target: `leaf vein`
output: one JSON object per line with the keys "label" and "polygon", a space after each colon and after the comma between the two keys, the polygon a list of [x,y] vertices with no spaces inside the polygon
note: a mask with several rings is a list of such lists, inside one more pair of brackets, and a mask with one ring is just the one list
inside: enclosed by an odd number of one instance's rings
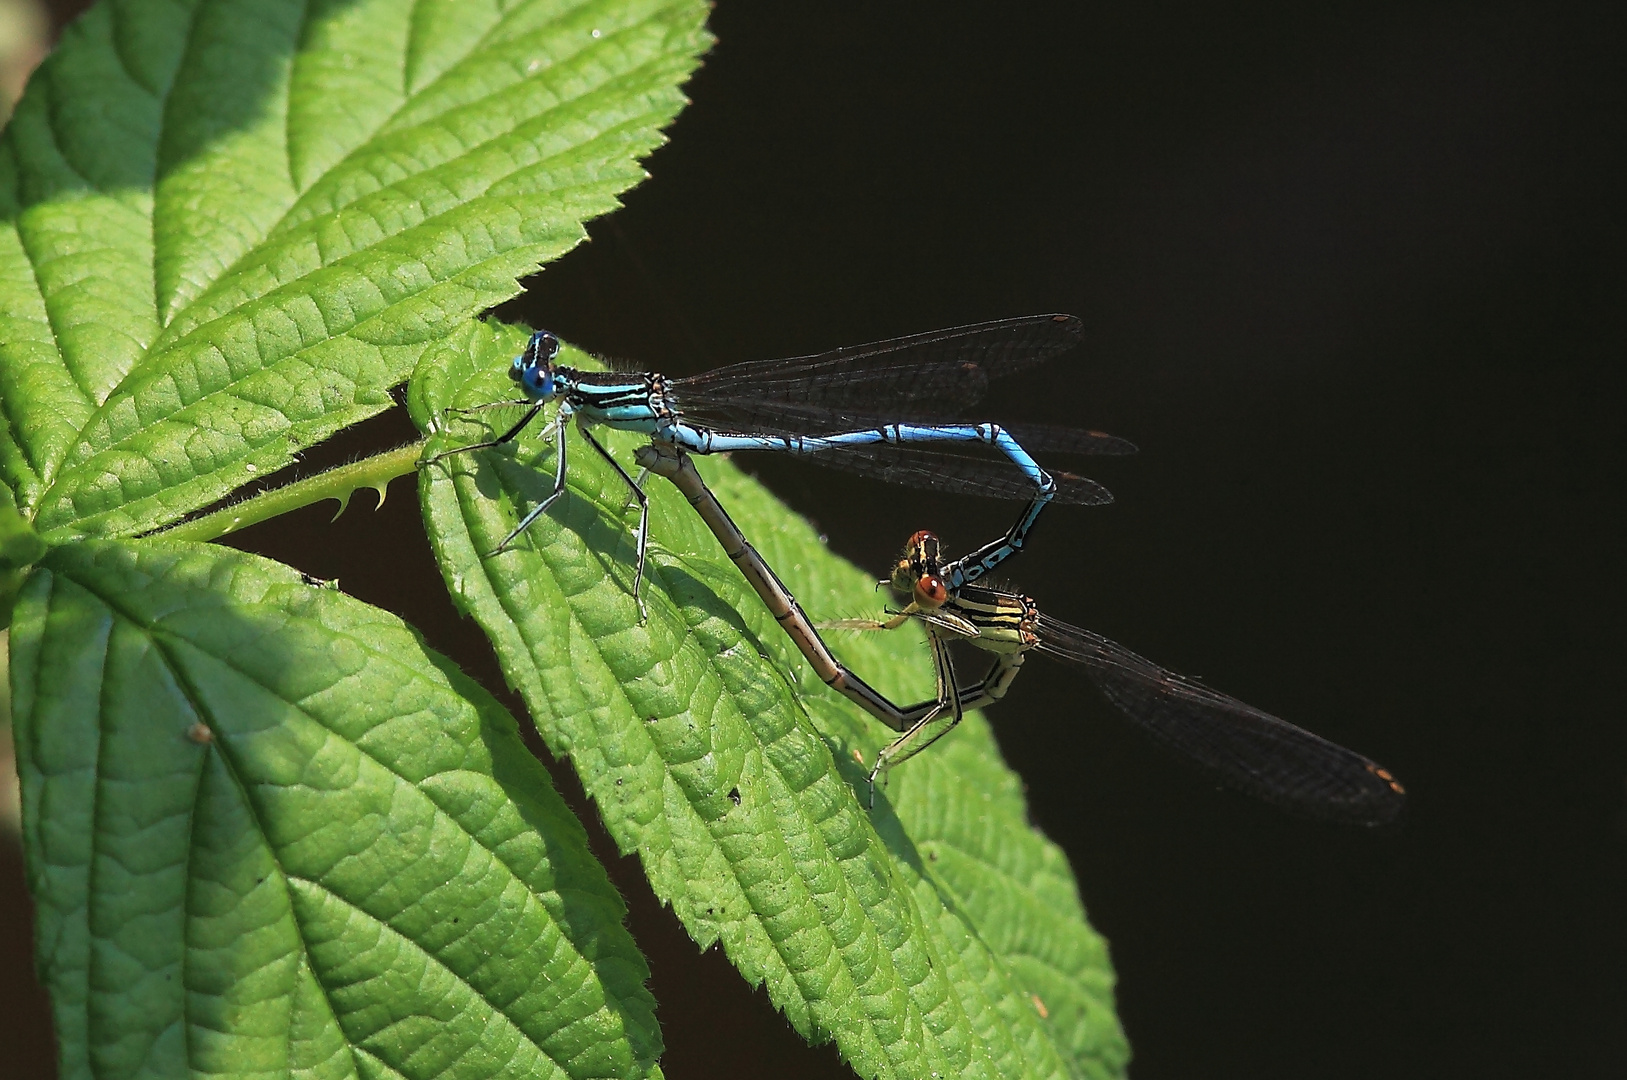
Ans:
{"label": "leaf vein", "polygon": [[[92,826],[92,845],[86,871],[86,887],[84,904],[87,941],[94,938],[90,898],[97,895],[98,868],[101,864],[102,829],[97,828],[105,788],[102,775],[101,760],[106,741],[107,695],[107,659],[111,646],[112,620],[107,620],[100,646],[101,659],[98,683],[95,760],[92,767],[96,781],[93,785],[89,818]],[[84,1029],[87,1033],[95,1031],[95,1018],[92,993],[84,994]],[[96,949],[87,947],[85,971],[87,989],[95,984]],[[51,602],[48,598],[44,623],[48,627]],[[53,577],[51,599],[55,599],[57,579]],[[80,584],[69,579],[71,583],[83,588]]]}
{"label": "leaf vein", "polygon": [[[168,72],[168,82],[155,95],[159,100],[157,129],[154,136],[154,147],[164,147],[168,128],[168,108],[175,85],[175,79],[191,51],[199,21],[199,8],[205,0],[200,0],[187,9],[184,39],[176,54],[180,59]],[[150,233],[148,250],[155,253],[162,250],[161,238],[158,233],[161,214],[149,212]],[[151,259],[151,295],[156,298],[164,295],[159,277],[160,260],[155,257]],[[157,188],[158,155],[153,156],[154,167],[153,188]],[[131,375],[143,368],[143,364],[139,363],[131,367]],[[128,64],[121,54],[120,62],[128,71]],[[154,310],[159,320],[163,318],[163,310]],[[154,354],[150,346],[146,355],[150,359]]]}
{"label": "leaf vein", "polygon": [[[30,231],[19,224],[17,233],[29,266],[31,279],[46,315],[46,323],[51,336],[51,344],[59,358],[64,359],[62,365],[81,398],[93,415],[98,406],[91,388],[81,381],[77,365],[67,363],[55,304],[39,275],[39,254],[30,240]],[[42,474],[43,481],[49,484],[53,478]],[[35,466],[36,471],[41,471],[41,466]],[[55,138],[54,126],[51,137]]]}
{"label": "leaf vein", "polygon": [[[540,111],[518,117],[488,138],[465,147],[460,157],[434,166],[409,173],[368,193],[365,198],[400,190],[402,185],[430,177],[480,150],[488,148],[527,126],[542,127],[545,119],[636,75],[648,75],[653,68],[658,71],[674,62],[671,56],[656,54],[643,63],[623,71],[607,72],[604,78],[583,87],[575,93],[559,96],[556,101]],[[459,67],[454,63],[437,79],[403,101],[374,131],[369,137],[336,162],[326,175],[332,175],[368,155],[380,152],[379,136],[387,131],[392,137],[417,128],[444,125],[448,116],[459,114],[479,114],[484,106],[512,92],[527,80],[502,86],[482,96],[461,102],[445,111],[400,131],[390,129],[393,122]],[[555,159],[599,139],[606,132],[601,132],[582,142],[568,142],[558,150],[539,158],[536,164]],[[301,208],[301,202],[297,200],[266,231],[268,236],[277,235]],[[585,53],[589,47],[585,45],[538,75],[536,80],[545,85],[552,85],[546,77],[563,67],[563,61],[573,60]],[[504,27],[500,19],[462,58],[466,60]],[[352,204],[348,203],[309,220],[316,221],[331,219]],[[523,169],[516,168],[484,185],[486,191]],[[595,0],[589,0],[559,15],[553,22],[561,21],[569,14],[591,5]],[[639,118],[643,120],[656,113],[652,110]],[[636,22],[625,29],[634,29],[644,24]]]}
{"label": "leaf vein", "polygon": [[[295,174],[293,158],[293,133],[291,127],[294,115],[290,97],[284,96],[282,102],[283,115],[282,132],[282,159],[290,191],[300,192],[299,181]],[[295,41],[304,41],[311,15],[311,0],[302,0],[298,25],[292,36]],[[246,245],[246,251],[251,251],[260,245]],[[275,228],[275,224],[265,231],[267,236]],[[297,197],[292,202],[297,205]],[[264,235],[259,239],[263,243]]]}
{"label": "leaf vein", "polygon": [[[182,687],[195,714],[210,717],[212,730],[220,730],[219,717],[206,707],[203,697],[186,676],[184,662],[173,652],[172,641],[197,649],[248,682],[280,700],[316,726],[342,739],[360,756],[423,797],[441,819],[454,827],[474,848],[486,854],[534,897],[524,875],[499,852],[481,841],[457,816],[448,812],[428,789],[429,781],[461,770],[445,769],[427,774],[422,781],[411,780],[356,740],[345,738],[297,702],[286,699],[277,689],[236,663],[231,656],[210,650],[201,643],[140,619],[107,596],[86,588],[112,610],[142,632],[164,655],[171,673]],[[511,1025],[546,1060],[557,1063],[551,1053],[531,1035],[516,1016],[407,935],[353,901],[345,898],[318,882],[289,872],[272,842],[254,800],[244,798],[268,852],[286,882],[304,882],[397,935],[428,962],[447,973]],[[398,662],[359,636],[346,634],[349,641],[367,656],[394,665]],[[238,769],[232,764],[228,738],[217,738],[210,748],[221,748],[221,758],[241,790],[244,786]],[[569,950],[588,970],[597,972],[595,964],[563,933],[557,947]],[[623,1015],[608,995],[598,1007]],[[308,963],[311,959],[301,934],[301,951]],[[592,1019],[591,1013],[572,1022],[577,1023]]]}
{"label": "leaf vein", "polygon": [[[357,754],[421,795],[436,811],[437,815],[457,829],[474,848],[486,853],[518,882],[526,880],[500,854],[481,842],[457,817],[448,813],[421,784],[407,778],[357,741],[341,737],[329,725],[227,657],[211,651],[195,641],[144,621],[101,593],[86,589],[142,633],[164,654],[169,671],[183,689],[195,715],[209,717],[212,730],[220,731],[220,719],[206,705],[202,695],[186,676],[184,662],[173,652],[172,641],[198,649],[252,684],[281,701],[316,726],[346,741]],[[240,772],[231,761],[229,739],[216,737],[210,748],[220,747],[222,761],[245,796],[244,804],[251,816],[267,852],[285,881],[318,889],[342,905],[392,932],[427,963],[432,963],[510,1023],[518,1035],[535,1048],[544,1060],[555,1061],[549,1052],[533,1038],[516,1017],[418,943],[360,905],[312,879],[291,873],[283,862],[254,800],[248,797]],[[390,660],[355,635],[345,635],[369,655]],[[324,981],[317,979],[327,1005],[337,1024],[339,1017]],[[561,936],[561,946],[571,949],[591,969],[592,965],[568,938]],[[301,954],[307,964],[313,961],[306,944],[307,934],[300,933]],[[448,769],[425,776],[425,781],[446,774]]]}
{"label": "leaf vein", "polygon": [[[446,964],[432,952],[356,902],[336,892],[318,880],[285,872],[284,877],[291,887],[301,887],[316,892],[394,936],[423,962],[450,977],[456,984],[465,988],[494,1014],[503,1017],[518,1038],[533,1048],[541,1059],[548,1062],[561,1072],[565,1071],[551,1052],[534,1038],[522,1023],[503,1006],[494,1001],[484,990],[472,983]],[[407,1020],[403,1017],[370,1033],[373,1038]],[[333,1005],[325,981],[317,977],[316,982],[322,989],[332,1011]],[[344,1026],[336,1010],[333,1014],[343,1030]],[[362,1050],[366,1048],[352,1043],[353,1049]],[[352,1037],[347,1030],[347,1043]],[[568,940],[562,939],[562,944],[569,945]],[[476,842],[475,846],[489,851]]]}

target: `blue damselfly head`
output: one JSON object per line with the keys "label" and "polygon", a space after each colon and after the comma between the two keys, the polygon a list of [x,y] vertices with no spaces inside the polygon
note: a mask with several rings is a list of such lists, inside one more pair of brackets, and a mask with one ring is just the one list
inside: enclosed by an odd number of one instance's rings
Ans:
{"label": "blue damselfly head", "polygon": [[546,401],[555,395],[554,362],[561,348],[561,342],[556,336],[545,330],[537,330],[533,334],[523,352],[514,358],[509,373],[511,379],[519,384],[528,398],[539,401]]}

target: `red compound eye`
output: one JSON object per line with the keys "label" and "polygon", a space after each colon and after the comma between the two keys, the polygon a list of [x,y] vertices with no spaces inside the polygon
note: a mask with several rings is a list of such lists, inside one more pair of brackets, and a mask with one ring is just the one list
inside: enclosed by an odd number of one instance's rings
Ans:
{"label": "red compound eye", "polygon": [[933,570],[939,557],[940,544],[939,539],[932,531],[922,530],[912,535],[906,550],[906,560],[917,566],[918,572],[927,573]]}
{"label": "red compound eye", "polygon": [[914,592],[917,604],[924,608],[936,608],[942,606],[948,600],[947,589],[941,578],[928,574],[920,577],[915,583]]}

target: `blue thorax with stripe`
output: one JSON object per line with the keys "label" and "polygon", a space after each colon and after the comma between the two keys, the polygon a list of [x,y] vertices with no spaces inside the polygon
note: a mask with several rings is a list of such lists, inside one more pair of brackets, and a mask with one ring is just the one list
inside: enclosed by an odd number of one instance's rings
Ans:
{"label": "blue thorax with stripe", "polygon": [[586,372],[553,364],[562,346],[558,338],[547,331],[534,332],[524,351],[514,358],[509,374],[529,399],[540,404],[561,397],[563,407],[589,421],[625,430],[653,434],[671,425],[674,413],[659,385],[664,381],[657,375],[608,372]]}

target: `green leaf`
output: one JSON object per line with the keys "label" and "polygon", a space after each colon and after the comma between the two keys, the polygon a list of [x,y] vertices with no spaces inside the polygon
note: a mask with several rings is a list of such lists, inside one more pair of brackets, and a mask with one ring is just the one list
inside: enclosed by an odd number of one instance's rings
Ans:
{"label": "green leaf", "polygon": [[678,88],[708,42],[702,0],[519,0],[508,5],[479,0],[105,0],[66,30],[60,46],[33,77],[0,143],[0,479],[49,543],[84,535],[131,535],[168,523],[293,460],[295,452],[384,409],[428,342],[519,291],[515,280],[581,242],[583,221],[613,208],[683,101]]}
{"label": "green leaf", "polygon": [[25,568],[35,562],[45,554],[47,547],[34,531],[29,522],[19,513],[5,488],[0,486],[0,629],[8,626],[16,596],[27,576]]}
{"label": "green leaf", "polygon": [[0,571],[17,570],[32,564],[44,555],[47,547],[34,531],[31,525],[7,499],[0,498]]}
{"label": "green leaf", "polygon": [[507,713],[396,618],[328,589],[307,586],[290,568],[218,547],[162,541],[90,541],[52,549],[24,587],[12,630],[11,665],[28,871],[37,906],[38,968],[51,991],[63,1076],[633,1077],[654,1074],[660,1044],[643,961],[622,925],[623,905]]}
{"label": "green leaf", "polygon": [[[891,733],[818,682],[682,497],[667,484],[653,480],[647,626],[639,626],[631,594],[634,511],[622,481],[572,434],[568,494],[504,555],[481,559],[552,485],[553,454],[539,422],[508,448],[442,459],[420,481],[432,542],[456,600],[481,623],[553,751],[569,756],[622,850],[638,852],[651,883],[702,947],[719,940],[748,981],[765,984],[772,999],[810,1041],[834,1040],[863,1076],[1117,1076],[1128,1054],[1112,1008],[1112,976],[1104,943],[1087,924],[1062,853],[1026,824],[1017,779],[1004,768],[980,717],[898,770],[872,815],[863,810],[864,768]],[[724,461],[697,462],[730,511],[816,617],[876,610],[875,580],[828,554],[808,527]],[[507,420],[493,413],[447,419],[442,410],[512,396],[505,369],[524,337],[510,328],[472,327],[424,356],[408,400],[421,426],[447,429],[430,443],[445,449],[481,437],[476,420]],[[928,696],[932,680],[920,638],[903,631],[835,643],[863,676],[900,702]],[[627,463],[641,436],[603,431],[612,454]],[[565,363],[592,364],[573,351]]]}

